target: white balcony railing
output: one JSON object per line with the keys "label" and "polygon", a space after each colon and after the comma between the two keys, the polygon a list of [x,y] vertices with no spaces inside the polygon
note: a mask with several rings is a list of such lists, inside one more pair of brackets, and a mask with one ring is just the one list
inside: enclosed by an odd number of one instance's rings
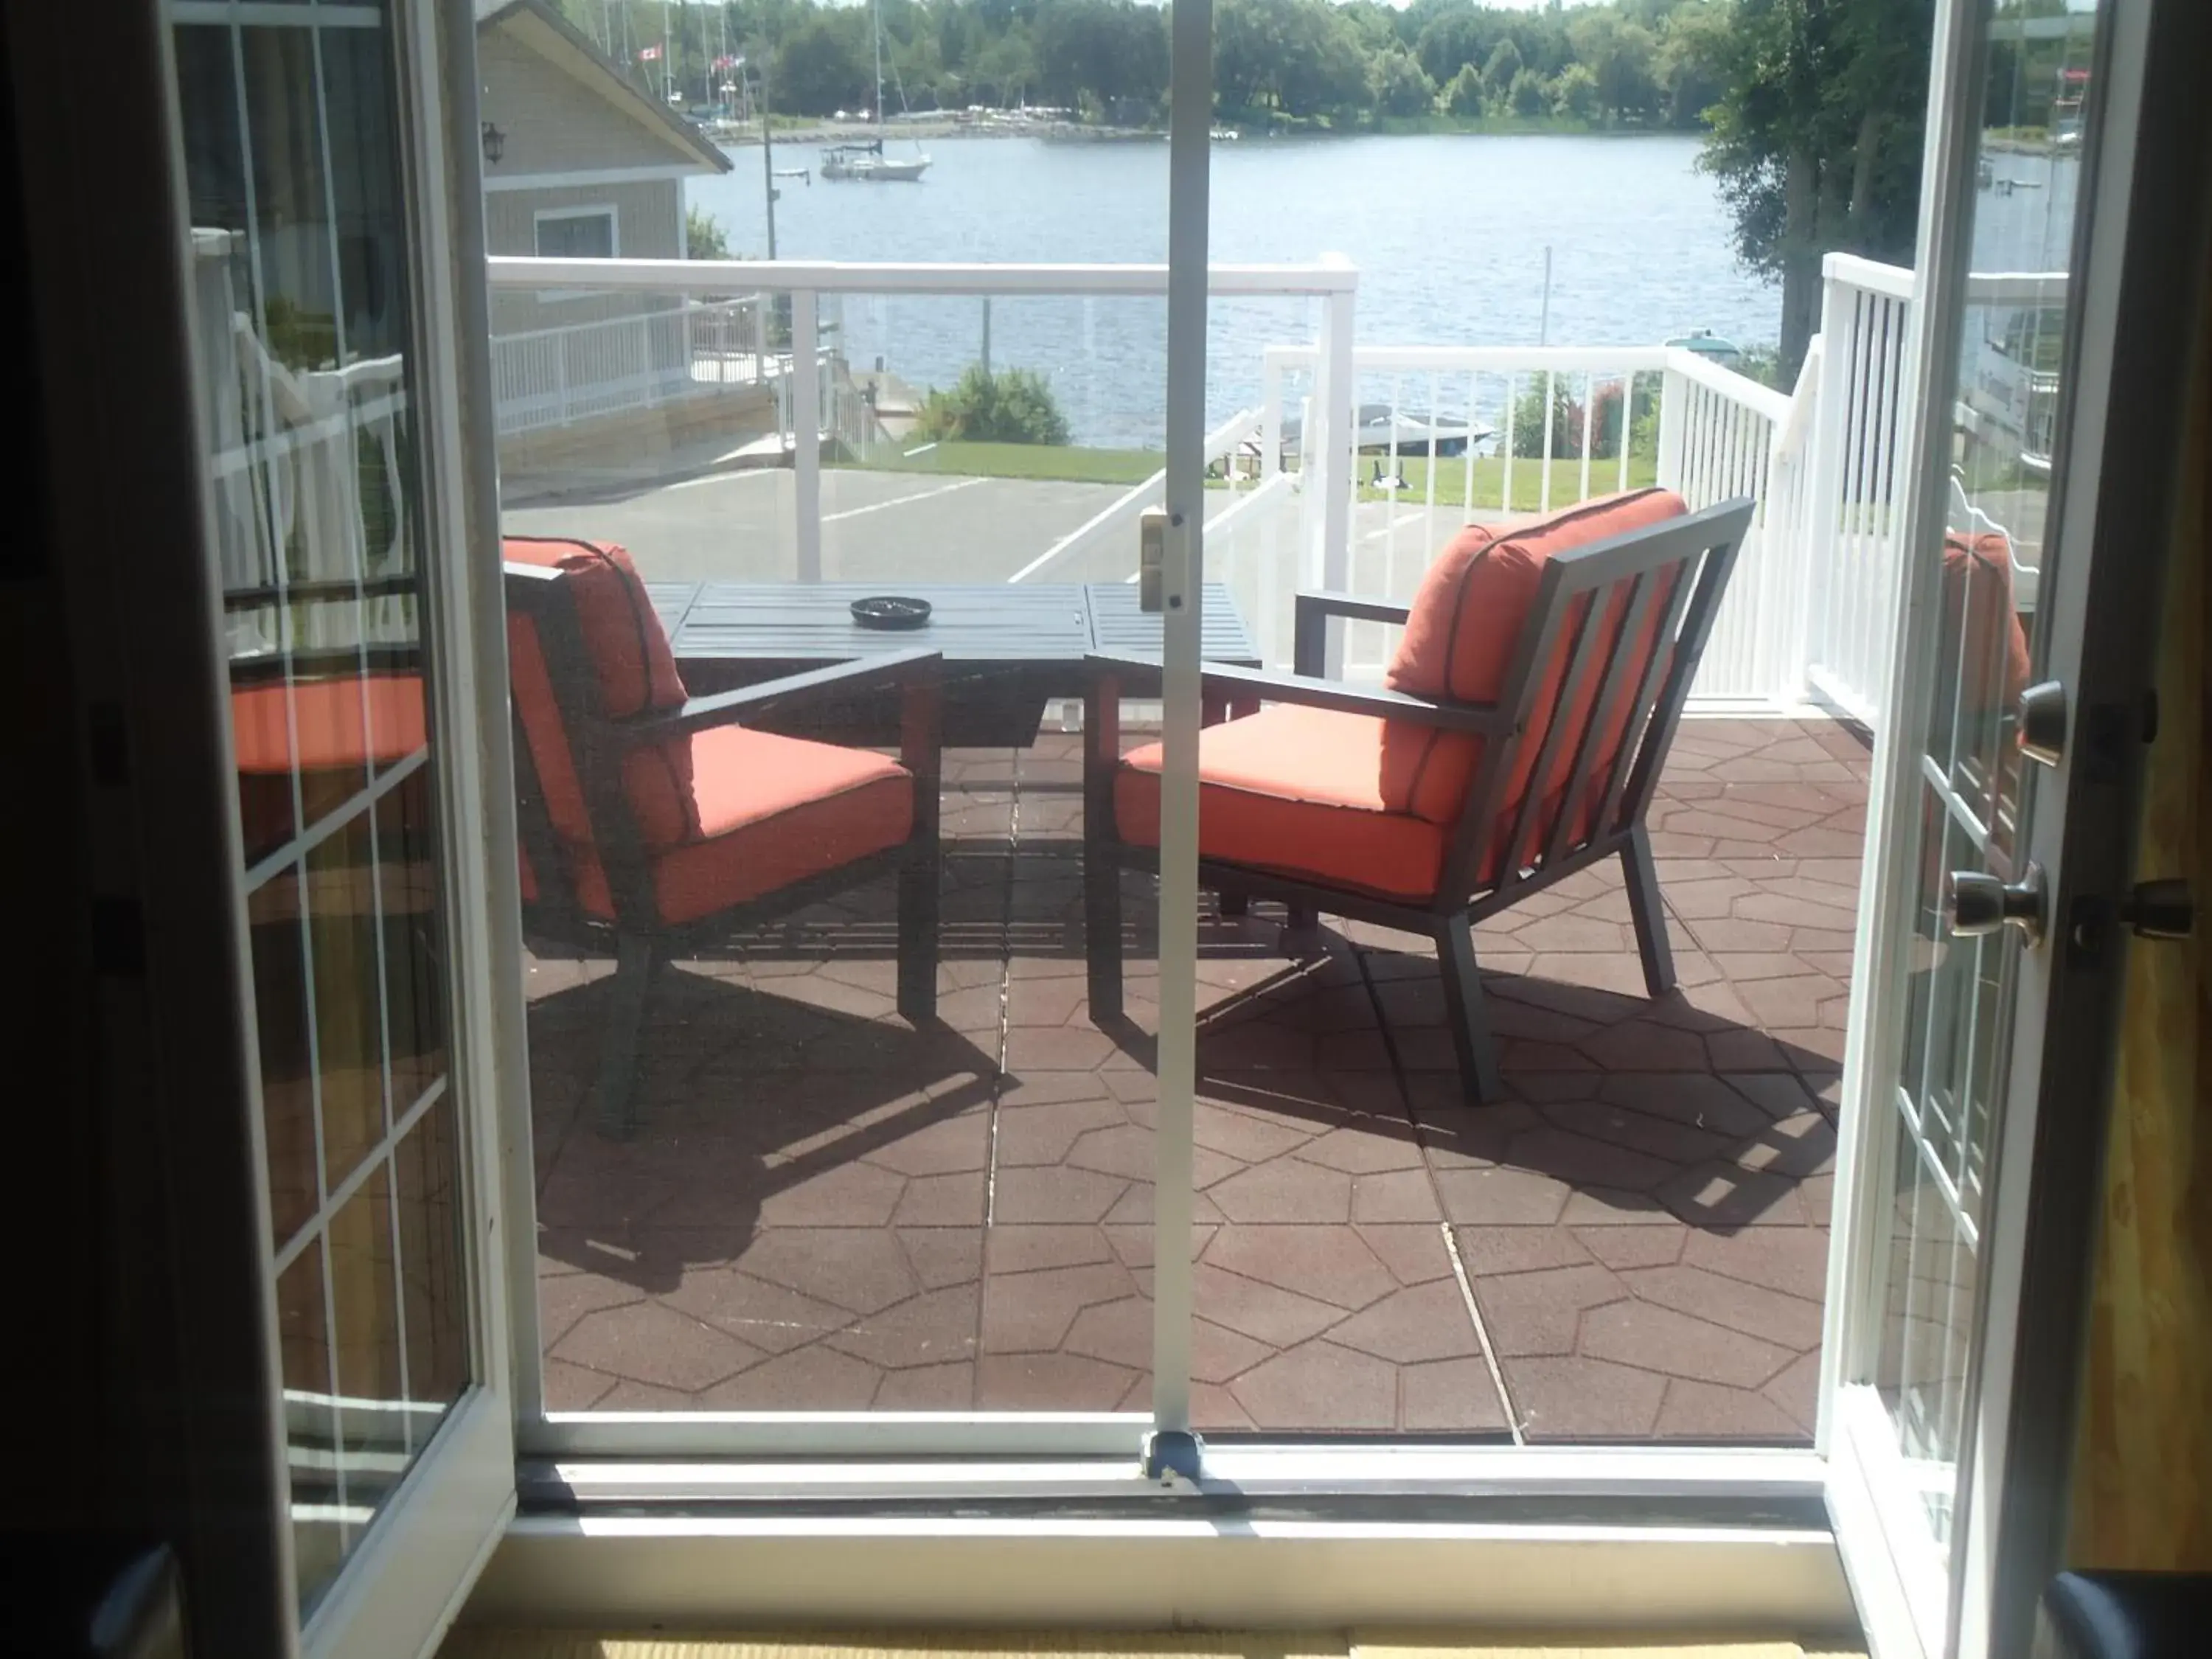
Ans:
{"label": "white balcony railing", "polygon": [[[1540,510],[1648,480],[1677,489],[1696,507],[1748,493],[1760,507],[1702,665],[1692,700],[1705,710],[1796,708],[1812,701],[1870,722],[1878,716],[1896,587],[1901,389],[1914,284],[1910,272],[1838,254],[1826,260],[1822,325],[1791,392],[1770,389],[1686,349],[1662,347],[1364,346],[1353,338],[1358,273],[1346,263],[1213,267],[1212,294],[1318,301],[1318,331],[1262,349],[1261,401],[1208,435],[1207,575],[1231,584],[1270,662],[1288,662],[1291,595],[1298,586],[1337,586],[1403,599],[1458,526]],[[776,387],[795,507],[786,574],[800,582],[823,579],[821,477],[823,444],[857,428],[851,382],[823,342],[823,307],[847,295],[1164,298],[1168,273],[1161,265],[959,265],[494,258],[495,289],[623,291],[678,301],[653,327],[687,330],[676,389],[732,376]],[[1990,312],[1994,356],[2022,365],[2020,398],[1976,417],[2032,429],[2053,396],[2039,346],[2042,318],[2063,283],[2035,276],[1974,277],[1968,297]],[[1134,576],[1137,516],[1159,500],[1164,477],[1155,474],[1070,530],[1043,536],[1009,580],[1096,579],[1103,568]],[[549,397],[579,408],[577,391],[544,388],[550,349],[541,334],[499,341],[504,428],[526,424]],[[1392,642],[1380,625],[1354,624],[1339,646],[1340,667],[1354,676],[1380,674]],[[763,339],[769,295],[788,313],[773,346]],[[664,374],[655,356],[631,346],[643,382]],[[697,295],[743,288],[748,297],[699,306]]]}

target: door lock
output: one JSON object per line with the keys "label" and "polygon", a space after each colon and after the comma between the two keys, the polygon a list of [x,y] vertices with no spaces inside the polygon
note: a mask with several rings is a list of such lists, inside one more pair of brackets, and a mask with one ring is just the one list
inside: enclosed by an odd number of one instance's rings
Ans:
{"label": "door lock", "polygon": [[2030,686],[2019,694],[2015,744],[2022,756],[2048,768],[2057,766],[2063,753],[2068,731],[2068,704],[2064,685],[2053,680]]}
{"label": "door lock", "polygon": [[1996,876],[1967,870],[1950,872],[1944,897],[1944,912],[1949,933],[1960,938],[1993,935],[2008,925],[2020,928],[2032,941],[2040,941],[2045,927],[2045,884],[2040,866],[2030,863],[2021,882],[2008,884]]}
{"label": "door lock", "polygon": [[2138,883],[2118,906],[2118,915],[2137,938],[2162,940],[2186,939],[2193,932],[2193,902],[2188,881],[2181,878],[2160,878]]}

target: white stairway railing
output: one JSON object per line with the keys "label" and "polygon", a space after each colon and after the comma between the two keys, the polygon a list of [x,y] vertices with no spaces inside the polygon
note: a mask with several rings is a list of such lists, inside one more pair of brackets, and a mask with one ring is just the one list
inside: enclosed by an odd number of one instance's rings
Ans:
{"label": "white stairway railing", "polygon": [[764,295],[698,301],[585,323],[495,336],[490,343],[493,383],[500,435],[563,427],[579,420],[637,408],[653,407],[721,388],[758,386],[787,373],[789,359],[769,349]]}

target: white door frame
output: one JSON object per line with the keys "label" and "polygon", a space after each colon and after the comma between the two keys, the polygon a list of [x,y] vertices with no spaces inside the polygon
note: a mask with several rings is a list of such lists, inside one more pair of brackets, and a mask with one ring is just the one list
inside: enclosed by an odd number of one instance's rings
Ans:
{"label": "white door frame", "polygon": [[[2008,1085],[1983,1209],[1978,1302],[1948,1575],[1933,1559],[1903,1461],[1872,1382],[1896,1127],[1889,1056],[1900,1049],[1905,951],[1918,887],[1916,836],[1899,812],[1917,811],[1920,738],[1933,654],[1911,648],[1941,612],[1941,566],[1929,558],[1905,562],[1876,761],[1846,1060],[1838,1185],[1843,1201],[1829,1271],[1820,1447],[1831,1461],[1831,1513],[1875,1653],[1968,1658],[2027,1650],[2037,1597],[2062,1557],[2123,956],[2110,913],[2129,881],[2143,752],[2142,704],[2154,666],[2144,657],[2170,531],[2179,425],[2203,275],[2205,162],[2189,122],[2191,68],[2203,58],[2204,18],[2186,4],[2106,3],[2073,258],[2064,398],[2047,545],[2061,556],[2044,578],[2037,676],[2066,684],[2074,722],[2062,766],[2039,775],[2024,854],[2049,873],[2050,942],[2019,953]],[[1987,41],[1983,0],[1939,0],[1907,419],[1905,547],[1932,547],[1942,536]],[[2108,920],[2077,935],[2073,925],[2101,905]]]}

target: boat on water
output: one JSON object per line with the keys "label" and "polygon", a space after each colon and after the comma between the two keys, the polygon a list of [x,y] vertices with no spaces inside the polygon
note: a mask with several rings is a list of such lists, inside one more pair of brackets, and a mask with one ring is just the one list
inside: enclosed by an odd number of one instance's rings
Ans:
{"label": "boat on water", "polygon": [[[1396,410],[1386,404],[1370,403],[1357,407],[1356,450],[1363,455],[1393,453],[1406,457],[1453,458],[1480,450],[1497,435],[1489,424],[1464,417]],[[1286,457],[1300,453],[1303,421],[1296,412],[1285,414],[1283,424],[1283,448]]]}
{"label": "boat on water", "polygon": [[907,160],[890,157],[884,155],[882,139],[840,143],[823,150],[818,171],[825,180],[881,182],[909,182],[920,179],[932,161],[927,155]]}
{"label": "boat on water", "polygon": [[[881,137],[868,140],[842,143],[823,150],[819,167],[820,175],[827,181],[919,182],[931,164],[931,158],[916,146],[916,155],[909,159],[894,159],[885,155]],[[875,72],[874,119],[881,126],[884,83],[879,5],[872,0],[871,10]]]}

